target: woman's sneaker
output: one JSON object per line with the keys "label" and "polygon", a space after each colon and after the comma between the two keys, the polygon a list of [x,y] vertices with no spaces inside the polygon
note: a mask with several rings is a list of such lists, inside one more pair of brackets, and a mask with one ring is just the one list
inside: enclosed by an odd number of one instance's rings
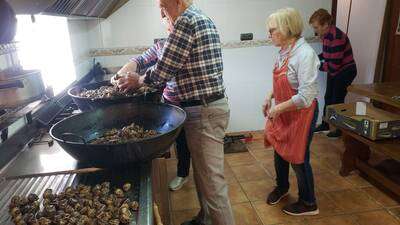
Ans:
{"label": "woman's sneaker", "polygon": [[266,202],[270,205],[274,205],[278,203],[283,198],[288,195],[288,191],[281,191],[277,186],[268,196]]}
{"label": "woman's sneaker", "polygon": [[329,131],[329,125],[327,125],[324,123],[321,124],[317,127],[314,129],[314,133],[325,132],[325,131]]}
{"label": "woman's sneaker", "polygon": [[342,133],[341,130],[337,129],[333,131],[330,131],[327,135],[328,138],[335,139],[341,137]]}
{"label": "woman's sneaker", "polygon": [[180,177],[178,176],[174,178],[169,184],[169,189],[172,191],[176,191],[182,188],[184,184],[188,181],[188,178],[186,177]]}
{"label": "woman's sneaker", "polygon": [[316,204],[313,204],[309,205],[304,202],[300,200],[298,202],[288,205],[283,208],[283,211],[287,214],[294,216],[308,216],[317,215],[319,214],[319,210]]}

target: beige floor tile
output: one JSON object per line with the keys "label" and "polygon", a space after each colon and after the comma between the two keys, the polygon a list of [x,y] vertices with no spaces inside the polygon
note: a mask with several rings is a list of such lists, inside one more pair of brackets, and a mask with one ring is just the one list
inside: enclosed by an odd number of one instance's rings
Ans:
{"label": "beige floor tile", "polygon": [[356,214],[353,216],[355,217],[358,224],[363,225],[399,225],[400,221],[393,216],[385,210],[379,210],[377,211],[367,212]]}
{"label": "beige floor tile", "polygon": [[234,212],[236,225],[262,225],[262,223],[257,214],[255,210],[249,202],[248,203],[244,203],[233,205],[233,210]]}
{"label": "beige floor tile", "polygon": [[400,222],[400,207],[396,207],[388,209],[388,211],[391,215],[395,216]]}
{"label": "beige floor tile", "polygon": [[400,205],[399,202],[398,202],[388,195],[382,191],[377,188],[373,186],[371,187],[369,187],[363,188],[364,191],[375,200],[380,204],[385,207],[389,207],[398,206]]}
{"label": "beige floor tile", "polygon": [[[273,158],[273,150],[264,148],[263,143],[263,132],[256,132],[253,136],[253,142],[248,144],[249,152],[229,154],[225,154],[225,176],[229,186],[229,195],[232,203],[237,225],[329,225],[400,225],[400,207],[398,203],[365,180],[356,173],[344,178],[338,174],[341,166],[341,156],[344,148],[342,140],[331,140],[322,134],[316,134],[313,140],[311,162],[313,168],[316,190],[316,196],[321,215],[314,217],[294,217],[284,214],[281,210],[285,205],[297,201],[297,184],[294,172],[290,168],[290,195],[275,206],[270,206],[265,203],[266,195],[275,187],[275,172]],[[198,213],[199,206],[192,176],[181,190],[171,193],[171,200],[173,220],[175,225],[179,225],[184,221],[189,220]],[[168,180],[172,180],[176,173],[176,159],[167,159]]]}
{"label": "beige floor tile", "polygon": [[314,219],[316,218],[306,219],[307,225],[360,225],[356,223],[354,217],[347,215],[342,215],[340,216],[334,216],[330,217],[320,218]]}
{"label": "beige floor tile", "polygon": [[332,173],[324,173],[320,174],[315,174],[314,177],[314,183],[318,190],[326,192],[342,190],[355,188],[355,186],[351,184],[351,183],[344,178],[339,175]]}
{"label": "beige floor tile", "polygon": [[250,151],[250,153],[257,161],[266,163],[270,163],[274,161],[274,151],[272,150],[267,150],[263,149],[263,150]]}
{"label": "beige floor tile", "polygon": [[275,185],[275,181],[270,178],[265,178],[260,180],[254,181],[242,182],[240,183],[246,195],[250,201],[265,201],[267,195],[274,189]]}
{"label": "beige floor tile", "polygon": [[199,203],[197,197],[196,189],[194,188],[184,187],[178,191],[174,192],[170,192],[171,194],[171,200],[172,210],[174,211],[192,209],[196,209],[200,208]]}
{"label": "beige floor tile", "polygon": [[[173,210],[181,210],[186,209],[199,208],[199,204],[195,202],[197,202],[197,197],[195,185],[191,175],[188,182],[179,190],[171,192],[172,206]],[[245,202],[249,201],[241,187],[237,181],[233,181],[235,182],[228,183],[229,196],[232,204]],[[180,205],[179,200],[189,201]]]}
{"label": "beige floor tile", "polygon": [[[237,181],[233,172],[228,165],[224,169],[224,173],[226,181],[228,184],[237,182]],[[187,187],[191,187],[194,188],[195,186],[195,184],[193,176],[193,172],[191,169],[188,178],[188,182],[183,186]],[[168,182],[172,181],[177,175],[176,172],[176,167],[171,167],[173,168],[168,169]]]}
{"label": "beige floor tile", "polygon": [[225,157],[225,158],[229,166],[233,167],[234,166],[251,165],[255,163],[256,161],[253,156],[251,156],[249,152],[245,152],[241,153],[226,154]]}
{"label": "beige floor tile", "polygon": [[307,221],[302,221],[304,220],[297,222],[280,223],[279,225],[308,225]]}
{"label": "beige floor tile", "polygon": [[191,210],[186,210],[174,211],[172,212],[173,222],[174,225],[181,225],[183,222],[191,220],[192,218],[196,216],[199,210],[197,209],[189,209]]}
{"label": "beige floor tile", "polygon": [[228,185],[229,195],[229,199],[230,197],[231,204],[235,204],[240,203],[247,202],[249,201],[244,192],[239,184],[240,183],[232,183]]}
{"label": "beige floor tile", "polygon": [[250,165],[236,166],[232,166],[231,168],[236,178],[239,182],[249,181],[262,179],[268,177],[270,177],[269,176],[264,168],[257,163]]}
{"label": "beige floor tile", "polygon": [[325,165],[331,170],[329,171],[338,175],[341,168],[342,162],[341,164],[341,159],[340,157],[336,159],[328,158],[330,157],[320,156],[322,157],[317,157],[319,158],[318,160]]}
{"label": "beige floor tile", "polygon": [[312,170],[314,175],[317,174],[321,174],[325,173],[332,172],[332,169],[325,163],[318,158],[312,156],[311,161],[310,159]]}
{"label": "beige floor tile", "polygon": [[358,188],[366,187],[370,187],[373,185],[359,175],[359,173],[355,171],[355,172],[344,178],[347,180],[351,183]]}
{"label": "beige floor tile", "polygon": [[267,204],[263,201],[255,202],[252,203],[257,213],[264,225],[272,225],[284,223],[303,222],[305,218],[304,217],[300,217],[290,216],[286,214],[282,211],[283,206],[290,202],[294,201],[295,200],[289,197],[288,199],[283,200],[279,203],[277,205],[271,206]]}
{"label": "beige floor tile", "polygon": [[298,196],[298,185],[296,176],[290,176],[289,179],[289,183],[290,187],[289,188],[289,192],[292,196],[297,198]]}
{"label": "beige floor tile", "polygon": [[249,143],[247,143],[247,145],[250,151],[252,150],[267,149],[264,145],[263,136],[262,139],[253,139],[253,141]]}
{"label": "beige floor tile", "polygon": [[[274,162],[272,162],[266,163],[262,162],[261,165],[264,169],[265,168],[270,177],[275,179],[276,175],[275,169]],[[294,177],[296,176],[295,173],[291,167],[289,169],[289,175],[290,177]]]}
{"label": "beige floor tile", "polygon": [[[249,202],[245,203],[242,203],[236,204],[232,206],[235,218],[236,224],[237,225],[262,225],[261,221],[258,217],[255,211],[255,210]],[[183,222],[190,220],[197,215],[198,211],[198,209],[192,209],[190,210],[185,210],[175,211],[171,214],[173,214],[173,221],[174,225],[179,225]]]}
{"label": "beige floor tile", "polygon": [[364,191],[357,189],[348,189],[350,190],[346,190],[331,192],[327,193],[327,194],[335,203],[340,209],[347,213],[354,212],[358,212],[364,210],[377,209],[382,207],[376,202],[369,197]]}
{"label": "beige floor tile", "polygon": [[234,183],[238,181],[237,180],[234,173],[233,173],[232,169],[228,166],[229,167],[225,167],[224,170],[225,179],[228,184],[230,183]]}
{"label": "beige floor tile", "polygon": [[275,168],[274,166],[274,162],[261,162],[261,166],[266,170],[270,177],[275,178],[276,176]]}
{"label": "beige floor tile", "polygon": [[319,157],[325,157],[337,159],[339,158],[339,160],[342,153],[342,150],[336,146],[331,142],[326,142],[324,143],[312,144],[311,147],[311,152],[318,156]]}
{"label": "beige floor tile", "polygon": [[344,212],[342,211],[335,202],[325,193],[321,193],[323,192],[316,194],[317,203],[320,213],[320,214],[315,217],[323,217],[336,215]]}

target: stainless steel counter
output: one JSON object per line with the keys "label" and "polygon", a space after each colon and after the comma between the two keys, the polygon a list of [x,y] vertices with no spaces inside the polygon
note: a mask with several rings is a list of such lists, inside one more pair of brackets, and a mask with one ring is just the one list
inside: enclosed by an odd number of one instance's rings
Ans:
{"label": "stainless steel counter", "polygon": [[[50,148],[47,143],[39,144],[35,144],[30,148],[27,146],[4,168],[0,172],[0,199],[0,217],[3,222],[8,220],[7,210],[4,211],[11,197],[15,194],[25,195],[32,188],[28,185],[33,182],[42,181],[46,181],[46,185],[38,185],[43,188],[34,191],[39,193],[43,192],[45,187],[57,186],[61,190],[63,186],[72,184],[76,179],[103,171],[101,168],[91,168],[79,163],[69,155],[55,142]],[[131,222],[131,225],[152,225],[153,221],[152,192],[151,163],[140,165],[140,173],[135,182],[140,183],[139,198],[139,212],[136,221]],[[42,140],[45,142],[50,139],[49,135],[45,135]],[[10,192],[8,187],[14,187],[16,192]],[[116,175],[112,178],[118,180],[120,177]],[[113,170],[112,168],[104,171]],[[67,180],[69,182],[61,182]],[[90,175],[95,177],[97,175]]]}
{"label": "stainless steel counter", "polygon": [[[50,148],[47,143],[35,144],[31,147],[25,146],[22,152],[19,153],[1,172],[1,177],[13,177],[34,175],[41,174],[45,174],[63,171],[72,171],[80,168],[78,162],[67,153],[55,142]],[[43,137],[42,141],[51,140],[51,136],[47,135]]]}

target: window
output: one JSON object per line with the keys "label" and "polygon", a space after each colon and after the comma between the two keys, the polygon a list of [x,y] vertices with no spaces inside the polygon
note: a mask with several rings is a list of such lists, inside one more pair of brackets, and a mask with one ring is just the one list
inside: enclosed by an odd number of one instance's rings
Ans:
{"label": "window", "polygon": [[76,75],[74,65],[68,28],[67,18],[63,17],[47,16],[35,16],[35,21],[32,22],[31,16],[24,15],[17,16],[18,19],[16,41],[19,42],[19,49],[18,53],[21,65],[25,69],[40,69],[44,82],[47,87],[52,87],[55,94],[59,93],[63,90],[76,79]]}

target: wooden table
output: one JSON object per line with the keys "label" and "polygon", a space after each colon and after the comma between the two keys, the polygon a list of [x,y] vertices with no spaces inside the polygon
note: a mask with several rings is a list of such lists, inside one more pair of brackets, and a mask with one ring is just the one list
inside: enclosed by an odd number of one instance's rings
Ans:
{"label": "wooden table", "polygon": [[399,100],[395,100],[395,96],[400,96],[400,83],[377,83],[373,84],[369,84],[353,85],[349,86],[348,91],[357,94],[368,97],[369,98],[376,101],[384,103],[397,108],[400,108],[400,98]]}
{"label": "wooden table", "polygon": [[[395,182],[388,178],[383,174],[372,166],[367,163],[370,158],[371,149],[372,150],[379,152],[390,158],[400,162],[400,139],[393,139],[373,141],[359,135],[354,132],[340,128],[343,133],[343,139],[345,147],[345,151],[342,158],[342,166],[340,172],[341,176],[347,176],[353,171],[357,169],[359,170],[381,186],[382,186],[394,194],[400,199],[400,184]],[[353,85],[348,88],[348,91],[357,94],[368,97],[375,101],[381,102],[400,109],[400,101],[395,100],[393,96],[400,96],[400,83],[382,83],[380,84],[358,85]]]}

